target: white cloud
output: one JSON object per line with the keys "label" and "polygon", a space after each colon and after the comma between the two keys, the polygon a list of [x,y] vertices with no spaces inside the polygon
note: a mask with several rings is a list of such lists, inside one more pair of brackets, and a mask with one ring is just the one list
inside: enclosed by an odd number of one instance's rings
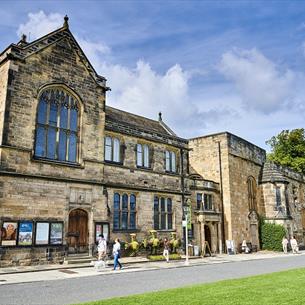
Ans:
{"label": "white cloud", "polygon": [[40,11],[37,13],[28,13],[28,20],[25,24],[20,24],[17,31],[17,34],[20,38],[22,34],[27,35],[30,40],[34,40],[51,32],[62,26],[64,20],[64,16],[58,13],[51,13],[48,15],[45,14],[44,11]]}
{"label": "white cloud", "polygon": [[[113,89],[108,95],[107,104],[128,111],[156,119],[159,111],[163,111],[163,118],[165,122],[182,136],[190,135],[196,124],[202,128],[206,124],[204,118],[214,116],[217,112],[214,108],[207,111],[199,110],[195,103],[193,103],[189,93],[189,81],[191,77],[198,74],[198,70],[184,71],[179,64],[174,65],[163,73],[158,73],[152,69],[149,63],[139,59],[134,68],[129,68],[125,66],[111,64],[105,60],[105,55],[110,55],[110,48],[102,42],[94,42],[84,39],[76,34],[75,36],[83,50],[97,71],[108,79],[108,85]],[[19,26],[17,33],[31,33],[31,40],[36,39],[62,26],[64,16],[57,13],[45,14],[42,10],[37,13],[29,13],[27,22]],[[197,116],[197,120],[193,119]]]}
{"label": "white cloud", "polygon": [[234,82],[241,96],[243,104],[248,108],[265,113],[270,113],[275,111],[287,104],[288,101],[292,99],[294,95],[293,84],[295,80],[295,76],[293,72],[288,70],[283,72],[271,61],[265,57],[262,53],[255,49],[250,50],[229,51],[223,54],[219,67],[220,72],[229,80]]}
{"label": "white cloud", "polygon": [[[227,130],[243,137],[259,145],[264,146],[264,141],[281,130],[291,128],[296,124],[302,124],[303,120],[305,89],[303,85],[305,81],[305,74],[288,71],[282,71],[279,67],[257,50],[234,50],[223,54],[217,71],[203,71],[201,63],[186,70],[178,63],[169,67],[163,72],[156,72],[148,61],[140,60],[128,66],[110,63],[116,61],[109,47],[102,41],[91,41],[75,34],[77,40],[98,73],[106,77],[112,91],[107,93],[107,104],[137,114],[156,119],[160,110],[163,114],[163,120],[181,137],[193,137]],[[36,13],[29,13],[27,22],[19,26],[18,34],[30,32],[32,40],[48,33],[62,26],[64,16],[59,14],[46,14],[42,11]],[[198,79],[204,80],[198,85]]]}

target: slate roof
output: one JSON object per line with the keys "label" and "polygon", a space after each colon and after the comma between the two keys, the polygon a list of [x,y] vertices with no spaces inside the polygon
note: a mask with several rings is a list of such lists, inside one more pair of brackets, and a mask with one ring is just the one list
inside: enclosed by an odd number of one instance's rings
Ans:
{"label": "slate roof", "polygon": [[134,114],[121,110],[108,106],[107,105],[105,110],[106,114],[106,129],[114,130],[112,129],[119,126],[124,127],[130,130],[135,130],[145,132],[152,134],[158,135],[162,137],[170,138],[183,141],[183,142],[187,142],[187,140],[177,137],[175,133],[161,120],[154,120],[141,116]]}
{"label": "slate roof", "polygon": [[300,181],[304,181],[304,176],[301,174],[295,171],[290,168],[286,167],[270,162],[266,162],[264,165],[263,169],[261,183],[268,182],[284,182],[289,182],[288,178]]}
{"label": "slate roof", "polygon": [[264,165],[263,169],[262,178],[262,182],[286,182],[288,181],[284,174],[281,170],[276,164],[268,162],[267,161]]}

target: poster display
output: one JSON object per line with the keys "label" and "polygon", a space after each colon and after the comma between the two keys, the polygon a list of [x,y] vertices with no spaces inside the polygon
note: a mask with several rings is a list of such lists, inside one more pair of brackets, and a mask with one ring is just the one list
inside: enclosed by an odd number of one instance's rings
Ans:
{"label": "poster display", "polygon": [[102,234],[102,224],[96,224],[95,231],[95,241],[97,242],[99,238],[100,234]]}
{"label": "poster display", "polygon": [[17,233],[18,223],[16,222],[4,222],[1,229],[1,245],[4,246],[15,246],[17,242]]}
{"label": "poster display", "polygon": [[26,246],[28,245],[32,245],[33,233],[33,223],[28,221],[24,221],[19,223],[19,228],[18,241],[18,245]]}
{"label": "poster display", "polygon": [[95,226],[95,241],[97,242],[99,239],[100,234],[103,234],[105,239],[108,240],[109,238],[109,224],[107,223],[96,223]]}
{"label": "poster display", "polygon": [[36,229],[35,244],[38,245],[47,245],[49,242],[49,227],[50,227],[49,223],[45,222],[37,222],[36,225]]}
{"label": "poster display", "polygon": [[51,245],[55,245],[62,244],[63,242],[63,223],[51,223],[50,234],[50,243]]}

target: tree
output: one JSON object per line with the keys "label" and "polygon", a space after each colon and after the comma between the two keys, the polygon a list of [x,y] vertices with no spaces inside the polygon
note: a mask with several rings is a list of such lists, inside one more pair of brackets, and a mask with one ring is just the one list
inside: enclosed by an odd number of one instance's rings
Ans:
{"label": "tree", "polygon": [[287,166],[301,173],[305,174],[305,133],[303,128],[298,129],[290,130],[284,130],[276,136],[274,136],[269,140],[265,143],[271,146],[271,152],[267,156],[268,160],[272,161],[281,165]]}

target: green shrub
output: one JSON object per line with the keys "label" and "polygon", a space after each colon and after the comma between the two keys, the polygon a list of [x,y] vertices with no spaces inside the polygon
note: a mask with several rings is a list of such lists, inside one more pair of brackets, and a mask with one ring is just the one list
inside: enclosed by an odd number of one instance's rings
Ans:
{"label": "green shrub", "polygon": [[281,251],[282,251],[282,238],[286,235],[286,231],[284,227],[281,225],[270,223],[263,221],[261,221],[260,226],[260,237],[262,249],[266,250]]}
{"label": "green shrub", "polygon": [[[152,255],[148,256],[148,259],[152,261],[161,261],[165,260],[165,257],[162,255]],[[169,257],[170,260],[177,260],[181,259],[181,256],[178,254],[170,254]]]}

